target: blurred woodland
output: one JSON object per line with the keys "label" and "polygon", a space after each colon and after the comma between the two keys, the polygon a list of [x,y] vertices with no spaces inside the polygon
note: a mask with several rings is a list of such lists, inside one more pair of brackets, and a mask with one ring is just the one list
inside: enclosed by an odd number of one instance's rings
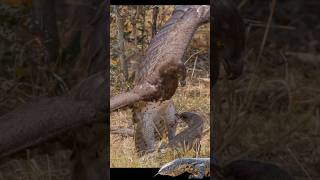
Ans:
{"label": "blurred woodland", "polygon": [[244,74],[239,79],[232,81],[221,78],[218,84],[218,98],[216,104],[218,110],[215,116],[218,122],[217,133],[217,155],[223,165],[235,159],[247,159],[264,161],[277,164],[287,170],[298,179],[320,179],[320,129],[319,102],[320,80],[319,76],[320,62],[320,2],[316,0],[287,0],[277,1],[237,0],[238,6],[245,20],[247,31],[247,44],[245,56],[246,61]]}
{"label": "blurred woodland", "polygon": [[[97,107],[106,103],[104,94],[105,90],[99,92],[95,87],[94,83],[90,86],[78,83],[99,71],[102,77],[106,69],[106,30],[108,22],[105,18],[108,10],[102,0],[92,1],[65,1],[61,0],[47,1],[3,0],[0,4],[0,125],[1,133],[0,139],[0,179],[6,180],[17,179],[71,179],[73,169],[73,162],[79,149],[86,149],[89,141],[98,141],[97,136],[104,137],[99,132],[103,132],[104,124],[97,123],[99,116],[81,119],[91,105],[89,101],[94,96],[88,96],[93,89],[98,98],[93,102],[103,101]],[[77,112],[70,109],[79,107],[83,95],[89,97],[85,106]],[[87,154],[94,153],[94,157],[98,158],[97,147],[92,151],[87,151]],[[79,120],[68,125],[64,124],[75,120]],[[103,155],[99,160],[106,162]],[[103,83],[102,88],[107,87],[107,83]],[[104,165],[96,166],[105,169]],[[75,141],[80,135],[79,142]],[[62,128],[55,128],[61,124]],[[38,134],[31,138],[32,134]],[[90,156],[90,160],[96,159]],[[87,172],[84,170],[77,173]],[[78,84],[78,88],[73,88]],[[92,112],[97,113],[94,109]]]}
{"label": "blurred woodland", "polygon": [[[135,72],[139,70],[138,65],[143,62],[143,56],[147,49],[151,39],[154,35],[171,16],[174,6],[162,6],[111,6],[110,43],[110,65],[111,69],[110,72],[111,96],[126,91],[131,88],[134,80]],[[179,112],[190,111],[194,111],[205,117],[205,124],[204,129],[209,129],[210,105],[210,80],[209,76],[210,72],[209,54],[210,42],[210,34],[209,23],[198,29],[188,49],[184,59],[187,69],[187,86],[179,88],[173,98],[175,105]],[[111,167],[158,167],[178,157],[194,157],[199,156],[204,157],[209,156],[210,141],[210,133],[206,133],[201,142],[201,152],[196,152],[193,150],[182,152],[175,151],[170,149],[164,153],[156,152],[141,158],[138,157],[134,148],[134,139],[130,136],[121,136],[111,133],[110,148]],[[133,129],[132,114],[130,110],[116,112],[111,114],[111,130],[123,128],[128,129]],[[181,131],[185,126],[184,124],[177,128]]]}

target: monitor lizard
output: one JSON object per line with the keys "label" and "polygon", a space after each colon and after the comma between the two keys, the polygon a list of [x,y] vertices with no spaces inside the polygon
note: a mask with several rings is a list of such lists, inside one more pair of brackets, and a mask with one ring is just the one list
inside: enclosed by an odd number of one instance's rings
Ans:
{"label": "monitor lizard", "polygon": [[160,168],[158,172],[155,176],[159,174],[160,175],[164,175],[171,176],[173,177],[178,176],[186,172],[190,173],[189,179],[201,179],[205,177],[209,177],[210,175],[210,158],[181,158],[170,162],[164,165]]}
{"label": "monitor lizard", "polygon": [[273,164],[263,162],[248,160],[237,160],[231,162],[225,166],[221,167],[217,164],[217,160],[210,164],[210,158],[180,158],[182,159],[177,159],[162,166],[156,175],[165,175],[174,177],[182,174],[186,172],[190,174],[189,179],[200,179],[210,176],[210,166],[214,166],[213,178],[220,180],[293,180],[293,177],[284,170],[277,166]]}

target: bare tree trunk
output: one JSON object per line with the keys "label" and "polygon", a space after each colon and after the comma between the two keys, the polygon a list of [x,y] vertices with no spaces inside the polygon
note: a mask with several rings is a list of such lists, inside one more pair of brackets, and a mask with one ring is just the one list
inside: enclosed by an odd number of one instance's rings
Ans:
{"label": "bare tree trunk", "polygon": [[131,16],[132,18],[131,17],[131,22],[133,29],[132,27],[132,32],[133,34],[135,47],[138,48],[138,44],[137,29],[137,25],[136,27],[138,17],[139,15],[139,6],[136,6],[135,9],[136,9],[135,13]]}
{"label": "bare tree trunk", "polygon": [[157,19],[159,11],[159,7],[158,6],[154,6],[153,10],[153,14],[152,29],[152,38],[154,37],[157,32]]}
{"label": "bare tree trunk", "polygon": [[[102,2],[99,7],[98,11],[88,19],[89,23],[84,27],[81,28],[81,52],[79,61],[75,69],[78,70],[77,75],[79,79],[83,79],[91,75],[105,70],[107,66],[107,61],[106,56],[107,58],[106,43],[107,43],[106,38],[101,38],[106,36],[107,30],[107,26],[108,22],[107,15],[108,12],[105,10],[107,6],[106,2]],[[78,11],[78,13],[91,14],[92,10],[90,8],[82,9],[82,11]],[[73,18],[77,18],[77,14],[72,14]]]}
{"label": "bare tree trunk", "polygon": [[129,59],[130,59],[130,64],[131,62],[133,72],[130,77],[129,80],[131,80],[135,79],[135,76],[138,70],[139,66],[139,65],[141,62],[141,57],[139,57],[140,53],[140,50],[138,46],[138,42],[137,25],[137,21],[139,17],[140,10],[140,6],[138,5],[134,7],[135,11],[134,12],[131,16],[132,31],[134,39],[134,44],[135,46],[134,53],[128,57],[126,58]]}
{"label": "bare tree trunk", "polygon": [[142,18],[142,23],[141,38],[142,51],[144,54],[144,40],[145,26],[145,12],[146,12],[145,8],[146,7],[142,8],[142,14],[141,12],[143,19]]}
{"label": "bare tree trunk", "polygon": [[124,45],[124,33],[123,20],[120,14],[119,10],[120,10],[118,6],[115,6],[115,10],[117,26],[118,33],[117,34],[119,50],[120,52],[119,57],[121,65],[121,69],[126,80],[128,80],[128,63],[125,56]]}

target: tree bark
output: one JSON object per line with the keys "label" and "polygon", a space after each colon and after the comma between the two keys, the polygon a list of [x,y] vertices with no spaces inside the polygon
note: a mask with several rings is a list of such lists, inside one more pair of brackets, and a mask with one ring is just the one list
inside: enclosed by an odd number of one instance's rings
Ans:
{"label": "tree bark", "polygon": [[120,10],[118,6],[115,6],[116,21],[117,25],[117,31],[118,31],[117,35],[119,50],[120,52],[119,57],[121,65],[121,69],[124,76],[127,81],[128,79],[128,63],[125,56],[124,43],[124,34],[123,19],[120,14]]}
{"label": "tree bark", "polygon": [[152,29],[152,38],[154,37],[157,32],[157,19],[159,11],[159,7],[157,6],[156,5],[153,9],[153,14]]}

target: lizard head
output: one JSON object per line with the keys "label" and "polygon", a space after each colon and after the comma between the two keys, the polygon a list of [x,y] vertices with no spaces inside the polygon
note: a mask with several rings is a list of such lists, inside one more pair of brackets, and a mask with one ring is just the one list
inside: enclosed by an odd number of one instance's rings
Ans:
{"label": "lizard head", "polygon": [[173,177],[178,176],[184,173],[185,171],[182,161],[184,160],[182,159],[175,159],[175,160],[168,163],[164,165],[160,168],[158,172],[155,176],[160,175],[166,175],[171,176]]}

